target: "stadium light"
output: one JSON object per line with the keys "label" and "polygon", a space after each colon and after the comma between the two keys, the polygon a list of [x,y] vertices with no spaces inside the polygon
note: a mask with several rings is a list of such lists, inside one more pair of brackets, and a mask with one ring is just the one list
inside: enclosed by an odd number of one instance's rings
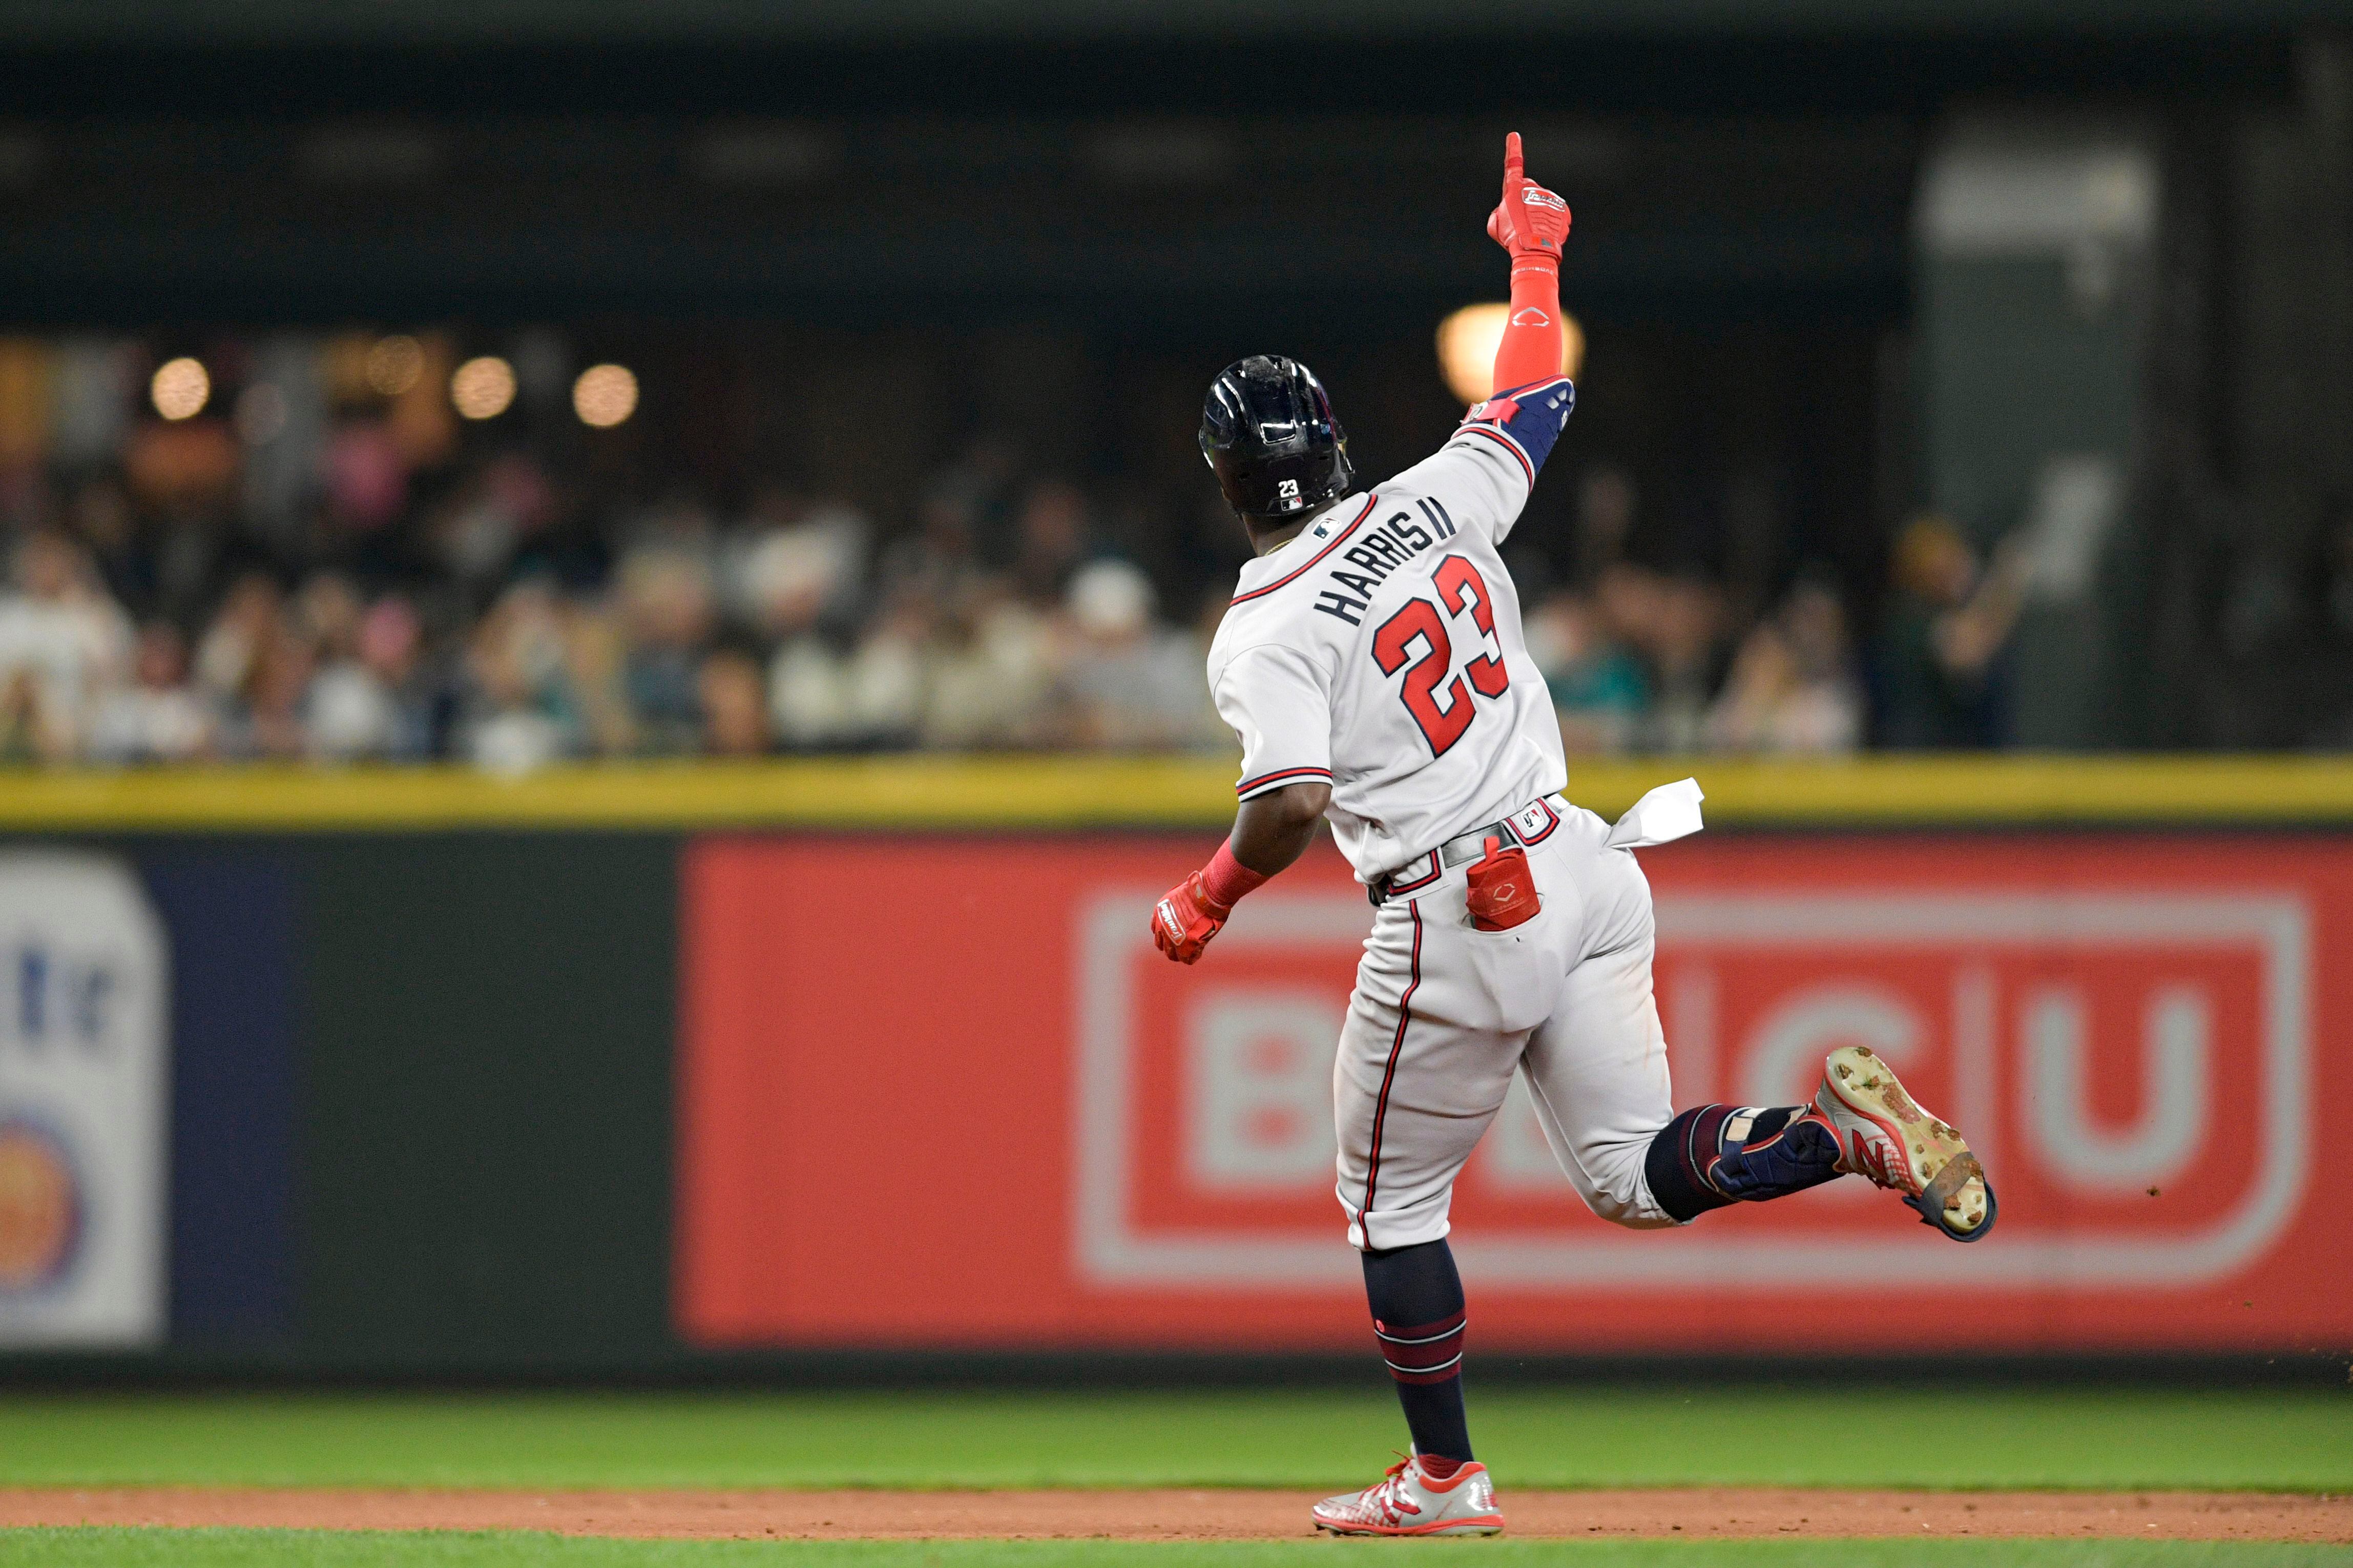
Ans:
{"label": "stadium light", "polygon": [[210,397],[211,384],[207,370],[197,359],[184,356],[168,361],[155,370],[150,383],[151,402],[158,414],[167,421],[185,420],[202,411]]}
{"label": "stadium light", "polygon": [[378,341],[368,353],[364,374],[372,390],[385,396],[397,396],[409,391],[420,378],[425,365],[425,353],[417,339],[405,335],[393,335]]}
{"label": "stadium light", "polygon": [[610,428],[625,422],[633,413],[638,401],[638,384],[632,371],[617,363],[601,363],[585,370],[573,384],[573,407],[582,422],[595,428]]}
{"label": "stadium light", "polygon": [[513,401],[518,387],[514,369],[506,360],[494,356],[480,356],[459,365],[450,378],[450,397],[457,413],[470,420],[489,420],[505,412]]}
{"label": "stadium light", "polygon": [[[1441,374],[1450,391],[1467,406],[1483,399],[1491,394],[1493,364],[1511,308],[1504,302],[1473,304],[1453,311],[1440,323],[1437,334],[1437,349]],[[1563,373],[1573,377],[1580,374],[1585,335],[1576,319],[1563,312]]]}

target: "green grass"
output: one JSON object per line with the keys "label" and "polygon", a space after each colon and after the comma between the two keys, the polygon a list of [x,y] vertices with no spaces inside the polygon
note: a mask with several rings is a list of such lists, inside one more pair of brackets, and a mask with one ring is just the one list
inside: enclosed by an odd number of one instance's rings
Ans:
{"label": "green grass", "polygon": [[0,1531],[0,1568],[1291,1568],[1297,1563],[1326,1568],[1351,1553],[1409,1552],[1419,1568],[2317,1568],[2347,1563],[2346,1548],[2282,1544],[2041,1541],[1894,1541],[1702,1542],[1335,1542],[1314,1541],[1199,1545],[1084,1542],[630,1542],[530,1534],[329,1532],[69,1529]]}
{"label": "green grass", "polygon": [[[529,1487],[829,1487],[1249,1485],[1307,1489],[1365,1484],[1405,1437],[1392,1402],[1377,1387],[1358,1393],[356,1395],[0,1395],[0,1484],[195,1484]],[[1899,1396],[1887,1388],[1789,1389],[1643,1386],[1473,1391],[1473,1439],[1505,1487],[1708,1484],[2353,1489],[2353,1393],[2095,1390],[1936,1392]]]}

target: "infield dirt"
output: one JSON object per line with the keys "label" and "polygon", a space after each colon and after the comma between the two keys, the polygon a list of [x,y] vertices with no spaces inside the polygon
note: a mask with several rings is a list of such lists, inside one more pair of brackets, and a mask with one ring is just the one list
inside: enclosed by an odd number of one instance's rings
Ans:
{"label": "infield dirt", "polygon": [[[583,1535],[653,1538],[1266,1540],[1307,1535],[1310,1497],[1300,1492],[1229,1489],[904,1491],[873,1490],[487,1490],[146,1488],[0,1488],[0,1527],[79,1524],[377,1530],[529,1530]],[[1514,1536],[1767,1537],[2010,1536],[2353,1542],[2353,1500],[2334,1496],[2247,1493],[1947,1492],[1726,1488],[1505,1492],[1502,1498]]]}

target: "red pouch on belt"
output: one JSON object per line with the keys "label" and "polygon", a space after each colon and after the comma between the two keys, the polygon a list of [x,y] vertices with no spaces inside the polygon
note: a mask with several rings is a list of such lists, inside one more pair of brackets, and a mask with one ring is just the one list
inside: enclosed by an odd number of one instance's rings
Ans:
{"label": "red pouch on belt", "polygon": [[1467,880],[1467,906],[1475,929],[1484,931],[1502,931],[1525,922],[1540,911],[1541,904],[1525,849],[1517,846],[1503,850],[1498,837],[1487,837],[1484,856],[1470,868]]}

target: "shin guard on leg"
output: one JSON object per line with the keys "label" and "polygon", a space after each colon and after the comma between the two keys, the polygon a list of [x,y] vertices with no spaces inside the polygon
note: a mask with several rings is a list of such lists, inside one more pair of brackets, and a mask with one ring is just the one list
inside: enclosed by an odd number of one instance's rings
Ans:
{"label": "shin guard on leg", "polygon": [[1835,1134],[1806,1106],[1745,1108],[1711,1103],[1682,1112],[1655,1136],[1645,1157],[1645,1176],[1654,1197],[1672,1216],[1681,1221],[1737,1201],[1765,1201],[1817,1185],[1834,1177],[1840,1151]]}
{"label": "shin guard on leg", "polygon": [[1440,1462],[1467,1461],[1474,1458],[1467,1435],[1461,1373],[1465,1322],[1464,1296],[1450,1249],[1443,1240],[1362,1255],[1364,1274],[1377,1341],[1397,1386],[1417,1454]]}

